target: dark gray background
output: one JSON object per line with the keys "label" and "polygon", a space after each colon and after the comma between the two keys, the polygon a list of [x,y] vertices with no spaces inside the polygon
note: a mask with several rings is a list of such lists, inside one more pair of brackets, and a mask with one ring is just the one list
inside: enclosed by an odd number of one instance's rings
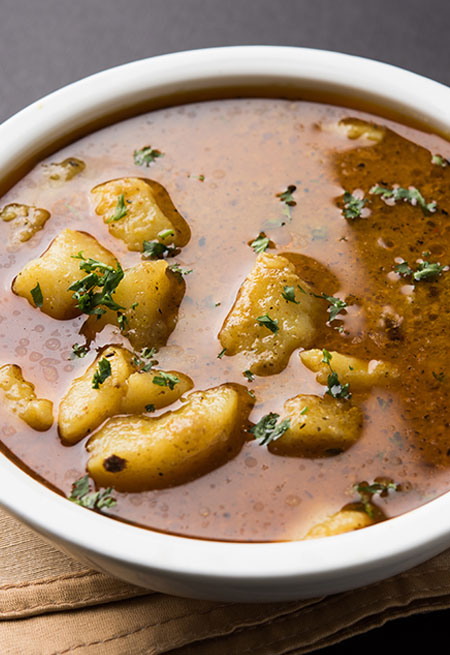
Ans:
{"label": "dark gray background", "polygon": [[[94,72],[136,59],[179,50],[225,45],[248,44],[276,44],[330,49],[377,59],[407,68],[450,85],[450,0],[0,0],[0,121],[50,91]],[[435,652],[440,649],[439,638],[448,633],[449,612],[436,612],[431,615],[396,621],[361,637],[356,637],[338,646],[320,651],[326,655],[344,655],[375,650],[386,653],[403,652],[413,646]]]}

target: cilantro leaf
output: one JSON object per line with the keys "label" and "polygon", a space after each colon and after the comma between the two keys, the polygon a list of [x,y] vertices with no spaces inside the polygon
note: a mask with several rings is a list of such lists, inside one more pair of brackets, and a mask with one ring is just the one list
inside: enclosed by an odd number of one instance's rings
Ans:
{"label": "cilantro leaf", "polygon": [[359,198],[353,195],[349,192],[345,191],[343,198],[344,202],[344,206],[343,213],[344,217],[348,219],[352,219],[359,218],[362,210],[367,201],[365,198]]}
{"label": "cilantro leaf", "polygon": [[98,363],[98,369],[94,373],[92,380],[92,388],[99,389],[100,385],[111,375],[111,366],[109,361],[104,356]]}
{"label": "cilantro leaf", "polygon": [[336,319],[340,312],[348,306],[345,301],[333,296],[329,296],[324,293],[320,294],[311,293],[313,296],[317,298],[326,300],[329,304],[328,310],[329,316],[329,323]]}
{"label": "cilantro leaf", "polygon": [[148,257],[159,259],[163,258],[165,256],[173,256],[177,250],[176,246],[172,244],[166,245],[158,241],[153,241],[147,240],[143,242],[143,256]]}
{"label": "cilantro leaf", "polygon": [[[124,276],[123,270],[117,261],[117,270],[113,267],[91,258],[86,259],[80,251],[77,255],[72,255],[72,258],[81,260],[80,269],[85,271],[89,274],[81,279],[74,282],[68,289],[74,292],[72,296],[77,302],[76,306],[84,313],[90,315],[97,315],[98,317],[106,312],[106,308],[116,311],[126,309],[113,300],[112,295],[115,291],[118,285]],[[97,286],[102,290],[98,292],[93,291]]]}
{"label": "cilantro leaf", "polygon": [[155,407],[154,404],[148,404],[145,406],[145,410],[150,413],[155,411]]}
{"label": "cilantro leaf", "polygon": [[134,356],[131,361],[134,366],[141,372],[148,372],[151,368],[159,362],[153,358],[156,353],[156,349],[154,348],[145,347],[141,350],[139,354]]}
{"label": "cilantro leaf", "polygon": [[295,304],[301,304],[295,298],[295,290],[293,286],[284,286],[283,290],[281,294],[284,299],[289,302],[291,302]]}
{"label": "cilantro leaf", "polygon": [[36,286],[30,291],[33,300],[36,307],[42,307],[43,303],[43,297],[39,282],[37,282]]}
{"label": "cilantro leaf", "polygon": [[180,265],[176,263],[171,265],[168,268],[174,273],[180,277],[187,275],[193,272],[193,269],[188,269],[178,266]]}
{"label": "cilantro leaf", "polygon": [[71,494],[68,498],[71,502],[90,509],[97,510],[112,507],[117,504],[117,500],[110,494],[113,492],[113,488],[107,488],[101,491],[90,491],[89,475],[87,474],[72,484]]}
{"label": "cilantro leaf", "polygon": [[217,356],[218,359],[222,359],[226,352],[227,348],[223,348],[222,350]]}
{"label": "cilantro leaf", "polygon": [[249,381],[253,381],[255,377],[253,373],[248,369],[247,370],[243,372],[243,374]]}
{"label": "cilantro leaf", "polygon": [[442,166],[440,167],[445,167],[449,165],[449,161],[438,154],[436,154],[432,156],[432,164]]}
{"label": "cilantro leaf", "polygon": [[249,430],[254,436],[254,437],[259,443],[259,445],[266,445],[282,436],[289,428],[290,424],[290,418],[285,419],[278,424],[277,423],[279,416],[279,414],[271,412],[260,419],[260,421]]}
{"label": "cilantro leaf", "polygon": [[268,314],[261,316],[256,319],[259,324],[266,327],[268,329],[273,333],[277,333],[279,329],[278,323],[278,319],[271,319]]}
{"label": "cilantro leaf", "polygon": [[372,503],[372,496],[378,494],[382,497],[386,497],[389,493],[389,491],[400,491],[401,487],[388,478],[377,478],[372,484],[364,481],[354,485],[353,486],[354,491],[360,496],[360,502],[363,504],[364,510],[370,517],[374,517],[374,511],[375,507]]}
{"label": "cilantro leaf", "polygon": [[327,379],[327,387],[326,394],[338,399],[350,399],[352,395],[349,390],[349,384],[347,383],[343,385],[340,383],[338,375],[336,371],[334,371],[331,365],[332,356],[330,352],[324,348],[322,351],[323,357],[322,362],[328,365],[330,372]]}
{"label": "cilantro leaf", "polygon": [[410,267],[406,261],[404,261],[394,267],[394,271],[405,277],[411,275],[412,275],[414,281],[428,280],[433,279],[441,274],[441,273],[448,268],[438,263],[430,263],[426,261],[419,262],[416,270],[415,271]]}
{"label": "cilantro leaf", "polygon": [[148,167],[158,158],[164,156],[164,153],[159,150],[154,149],[150,146],[144,146],[143,148],[134,151],[133,155],[134,159],[134,163],[139,166],[144,166]]}
{"label": "cilantro leaf", "polygon": [[89,348],[86,344],[80,345],[78,343],[74,343],[72,347],[71,359],[74,359],[75,357],[80,358],[84,358],[88,352]]}
{"label": "cilantro leaf", "polygon": [[180,383],[180,379],[176,375],[164,372],[165,371],[159,371],[157,375],[154,376],[152,382],[157,385],[162,386],[168,386],[170,390],[173,390],[176,384]]}
{"label": "cilantro leaf", "polygon": [[128,210],[125,204],[124,198],[124,194],[120,194],[117,199],[117,203],[114,214],[106,220],[106,223],[116,222],[128,214]]}
{"label": "cilantro leaf", "polygon": [[404,200],[414,206],[419,205],[425,215],[432,213],[436,210],[437,203],[434,201],[427,203],[418,189],[414,187],[405,188],[397,186],[391,189],[378,185],[374,185],[370,190],[370,194],[380,195],[383,200],[391,198],[396,202],[398,200]]}
{"label": "cilantro leaf", "polygon": [[289,221],[293,220],[292,219],[291,208],[297,204],[293,196],[296,189],[296,185],[289,185],[284,191],[276,194],[276,195],[284,205],[283,209],[282,214],[286,216]]}
{"label": "cilantro leaf", "polygon": [[250,244],[253,249],[255,253],[261,253],[265,251],[269,246],[270,241],[268,237],[262,232],[261,232],[255,240]]}

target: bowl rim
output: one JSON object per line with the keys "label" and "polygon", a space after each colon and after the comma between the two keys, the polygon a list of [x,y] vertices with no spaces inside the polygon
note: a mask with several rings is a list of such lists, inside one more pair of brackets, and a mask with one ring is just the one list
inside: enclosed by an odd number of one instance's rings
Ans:
{"label": "bowl rim", "polygon": [[[165,534],[118,521],[74,505],[31,477],[5,456],[1,455],[0,505],[51,540],[88,555],[98,569],[102,561],[114,563],[116,574],[138,584],[142,573],[148,569],[161,576],[184,576],[187,582],[201,579],[212,585],[222,585],[223,597],[237,584],[246,584],[257,591],[274,580],[285,587],[285,593],[277,592],[273,599],[339,591],[404,570],[438,553],[450,544],[450,493],[445,494],[414,510],[366,529],[323,539],[289,542],[249,543],[213,541]],[[231,46],[174,53],[128,63],[96,74],[64,87],[33,103],[0,125],[0,172],[26,163],[32,156],[73,129],[80,127],[116,108],[123,108],[147,98],[160,96],[171,90],[210,88],[213,81],[217,86],[265,79],[275,85],[282,79],[321,90],[334,89],[350,97],[356,95],[420,119],[434,131],[450,132],[450,87],[388,64],[330,51],[278,46]],[[130,566],[137,572],[133,577],[128,570]]]}

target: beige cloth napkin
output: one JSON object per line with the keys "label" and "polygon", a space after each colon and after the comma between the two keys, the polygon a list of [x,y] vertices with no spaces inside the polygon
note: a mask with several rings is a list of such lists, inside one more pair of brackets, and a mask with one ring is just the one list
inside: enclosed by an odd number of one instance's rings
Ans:
{"label": "beige cloth napkin", "polygon": [[381,625],[391,619],[450,606],[450,550],[411,571],[358,590],[313,600],[267,604],[222,603],[183,599],[141,589],[88,569],[60,552],[5,513],[0,511],[0,655],[206,655],[231,655],[298,655],[316,650]]}

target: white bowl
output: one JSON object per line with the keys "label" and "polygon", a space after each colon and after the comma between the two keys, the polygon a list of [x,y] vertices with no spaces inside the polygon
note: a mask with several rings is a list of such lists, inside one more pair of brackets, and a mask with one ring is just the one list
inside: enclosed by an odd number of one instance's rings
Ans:
{"label": "white bowl", "polygon": [[[164,592],[192,597],[237,601],[279,601],[339,592],[373,582],[413,567],[445,549],[450,543],[450,494],[446,494],[413,511],[363,530],[323,539],[300,542],[252,544],[218,542],[167,535],[126,524],[76,506],[31,478],[4,456],[0,456],[0,503],[13,514],[67,552],[96,568],[133,583]],[[176,94],[217,90],[216,97],[222,96],[220,89],[245,88],[248,96],[253,89],[272,88],[274,98],[288,87],[341,98],[341,102],[353,105],[374,105],[410,118],[444,134],[450,134],[450,89],[433,81],[389,65],[337,53],[307,49],[266,46],[247,46],[201,50],[171,54],[127,64],[89,77],[49,95],[20,112],[0,126],[0,184],[6,184],[10,170],[24,170],[32,159],[58,148],[62,142],[96,122],[100,125],[113,113],[129,111],[144,103],[160,104]]]}

